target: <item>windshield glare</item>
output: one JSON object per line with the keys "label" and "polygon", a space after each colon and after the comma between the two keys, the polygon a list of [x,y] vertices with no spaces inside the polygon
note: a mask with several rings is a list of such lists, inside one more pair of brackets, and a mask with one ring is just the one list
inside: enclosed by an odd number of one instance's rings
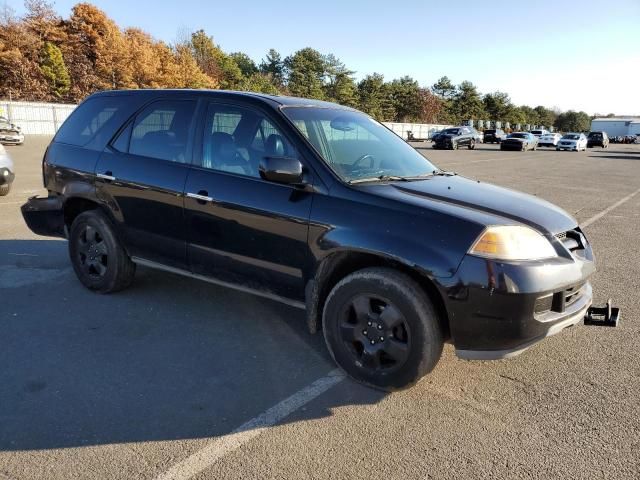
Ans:
{"label": "windshield glare", "polygon": [[315,148],[327,164],[343,181],[348,182],[365,179],[390,176],[409,177],[427,175],[438,169],[435,166],[398,136],[379,123],[363,113],[338,109],[306,107],[284,107],[282,111]]}

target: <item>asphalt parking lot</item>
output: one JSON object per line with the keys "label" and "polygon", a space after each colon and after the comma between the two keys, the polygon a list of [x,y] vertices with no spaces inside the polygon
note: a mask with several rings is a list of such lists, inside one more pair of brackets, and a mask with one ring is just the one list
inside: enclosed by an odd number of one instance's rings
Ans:
{"label": "asphalt parking lot", "polygon": [[14,190],[0,202],[0,479],[145,479],[386,478],[507,478],[636,479],[640,477],[640,216],[640,145],[617,145],[578,153],[541,149],[535,152],[500,152],[496,145],[481,145],[474,151],[433,151],[428,143],[414,144],[441,168],[536,195],[567,209],[584,225],[597,257],[598,272],[592,280],[596,304],[612,297],[622,310],[622,325],[616,329],[578,326],[551,337],[515,359],[493,362],[468,362],[457,359],[448,345],[436,370],[412,389],[388,395],[359,386],[337,373],[320,335],[308,335],[302,312],[267,300],[176,276],[140,268],[133,288],[112,296],[93,295],[78,283],[67,260],[66,241],[33,236],[24,224],[18,209],[28,196],[42,192],[41,161],[48,139],[30,136],[23,147],[6,147],[17,167]]}

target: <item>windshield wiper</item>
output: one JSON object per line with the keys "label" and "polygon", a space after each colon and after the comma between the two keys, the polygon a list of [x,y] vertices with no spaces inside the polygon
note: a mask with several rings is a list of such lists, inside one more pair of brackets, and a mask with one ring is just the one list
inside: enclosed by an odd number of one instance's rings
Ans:
{"label": "windshield wiper", "polygon": [[458,175],[457,172],[452,171],[438,170],[434,170],[431,175],[442,176],[456,176]]}
{"label": "windshield wiper", "polygon": [[351,180],[348,181],[349,184],[353,184],[369,182],[382,181],[408,181],[409,177],[396,176],[390,175],[379,175],[381,176],[363,178]]}
{"label": "windshield wiper", "polygon": [[356,179],[348,181],[349,184],[354,184],[372,182],[383,181],[405,181],[403,182],[422,180],[430,177],[437,176],[453,176],[458,175],[456,172],[440,170],[435,170],[428,173],[410,176],[382,175],[371,177]]}

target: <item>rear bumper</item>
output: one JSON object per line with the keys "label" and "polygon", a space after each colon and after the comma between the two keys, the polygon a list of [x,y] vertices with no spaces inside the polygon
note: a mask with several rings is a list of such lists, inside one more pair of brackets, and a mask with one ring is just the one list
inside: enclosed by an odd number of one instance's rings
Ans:
{"label": "rear bumper", "polygon": [[27,225],[34,234],[45,236],[66,238],[65,231],[65,226],[62,202],[60,198],[55,196],[45,198],[31,197],[21,208],[22,215]]}
{"label": "rear bumper", "polygon": [[12,171],[5,167],[1,167],[3,168],[0,168],[0,185],[10,184],[14,181],[15,177],[15,175]]}
{"label": "rear bumper", "polygon": [[592,289],[588,279],[596,269],[589,246],[582,254],[571,259],[559,257],[548,261],[503,263],[478,257],[468,256],[464,258],[457,273],[443,292],[449,319],[451,338],[458,356],[465,359],[485,360],[507,358],[517,355],[541,340],[581,321],[592,302]]}

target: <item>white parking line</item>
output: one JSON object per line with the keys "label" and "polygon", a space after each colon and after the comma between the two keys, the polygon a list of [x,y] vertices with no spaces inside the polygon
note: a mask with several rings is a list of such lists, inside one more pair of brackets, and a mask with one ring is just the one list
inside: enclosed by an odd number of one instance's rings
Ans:
{"label": "white parking line", "polygon": [[217,438],[204,447],[170,468],[164,473],[158,476],[155,480],[183,480],[191,478],[211,466],[218,460],[238,449],[251,440],[262,434],[269,428],[345,379],[344,375],[339,369],[335,369],[325,376],[317,380],[239,427],[230,434]]}
{"label": "white parking line", "polygon": [[632,198],[640,192],[640,188],[620,200],[614,204],[588,219],[580,225],[583,228],[585,228],[592,224],[604,216],[608,213],[626,202]]}

